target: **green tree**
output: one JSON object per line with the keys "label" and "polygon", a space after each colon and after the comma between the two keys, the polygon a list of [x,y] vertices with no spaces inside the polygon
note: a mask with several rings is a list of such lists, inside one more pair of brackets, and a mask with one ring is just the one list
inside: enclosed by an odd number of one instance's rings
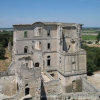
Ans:
{"label": "green tree", "polygon": [[1,44],[0,45],[0,59],[3,59],[5,54],[5,50]]}
{"label": "green tree", "polygon": [[98,32],[98,34],[96,38],[97,38],[96,44],[97,43],[100,41],[100,32]]}

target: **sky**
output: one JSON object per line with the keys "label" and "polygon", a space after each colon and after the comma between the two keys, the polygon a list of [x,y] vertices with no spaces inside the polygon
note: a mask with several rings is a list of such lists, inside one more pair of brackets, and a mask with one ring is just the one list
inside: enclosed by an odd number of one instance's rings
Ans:
{"label": "sky", "polygon": [[84,24],[84,27],[100,27],[100,0],[0,0],[0,28],[12,28],[12,25],[17,24],[31,24],[38,21],[45,22],[58,22],[75,23],[79,23]]}

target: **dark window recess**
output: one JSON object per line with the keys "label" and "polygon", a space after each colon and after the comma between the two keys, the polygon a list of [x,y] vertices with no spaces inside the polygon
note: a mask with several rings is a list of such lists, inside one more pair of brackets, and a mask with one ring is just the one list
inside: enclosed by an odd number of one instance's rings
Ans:
{"label": "dark window recess", "polygon": [[69,44],[68,51],[70,49],[70,45]]}
{"label": "dark window recess", "polygon": [[28,86],[28,84],[25,84],[25,86]]}
{"label": "dark window recess", "polygon": [[41,33],[41,29],[39,29],[39,36]]}
{"label": "dark window recess", "polygon": [[31,89],[27,88],[25,90],[25,95],[28,95],[30,90]]}
{"label": "dark window recess", "polygon": [[17,90],[19,90],[19,86],[17,82]]}
{"label": "dark window recess", "polygon": [[54,74],[49,74],[53,77],[54,77]]}
{"label": "dark window recess", "polygon": [[35,63],[35,67],[39,67],[39,63]]}
{"label": "dark window recess", "polygon": [[47,36],[50,36],[50,29],[47,33]]}
{"label": "dark window recess", "polygon": [[61,80],[60,77],[59,80]]}
{"label": "dark window recess", "polygon": [[48,59],[47,62],[47,66],[50,66],[50,59]]}
{"label": "dark window recess", "polygon": [[50,43],[48,43],[47,48],[50,49]]}
{"label": "dark window recess", "polygon": [[75,64],[75,62],[72,62],[72,64]]}
{"label": "dark window recess", "polygon": [[24,32],[24,36],[26,39],[27,35],[27,31]]}
{"label": "dark window recess", "polygon": [[27,45],[24,49],[24,53],[27,53],[28,49]]}
{"label": "dark window recess", "polygon": [[47,58],[50,58],[50,56],[47,56]]}

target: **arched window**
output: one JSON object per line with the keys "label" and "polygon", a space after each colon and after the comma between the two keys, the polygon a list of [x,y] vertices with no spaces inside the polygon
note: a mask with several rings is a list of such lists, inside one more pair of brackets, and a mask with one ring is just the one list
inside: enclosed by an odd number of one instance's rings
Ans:
{"label": "arched window", "polygon": [[24,53],[27,53],[28,51],[28,47],[26,45],[24,48]]}

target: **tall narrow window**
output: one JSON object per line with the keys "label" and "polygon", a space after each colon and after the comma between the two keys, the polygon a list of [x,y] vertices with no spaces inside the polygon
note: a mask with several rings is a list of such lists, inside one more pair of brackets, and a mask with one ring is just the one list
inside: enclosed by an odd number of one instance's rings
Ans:
{"label": "tall narrow window", "polygon": [[25,88],[25,95],[28,95],[30,90],[30,88]]}
{"label": "tall narrow window", "polygon": [[50,36],[50,30],[48,30],[47,35],[48,36]]}
{"label": "tall narrow window", "polygon": [[40,37],[41,34],[41,28],[38,29],[39,35]]}
{"label": "tall narrow window", "polygon": [[50,56],[47,56],[47,66],[50,66],[51,60],[50,61]]}
{"label": "tall narrow window", "polygon": [[48,43],[47,46],[48,49],[50,49],[50,43]]}
{"label": "tall narrow window", "polygon": [[47,62],[47,66],[50,66],[50,59],[48,59]]}
{"label": "tall narrow window", "polygon": [[27,53],[28,51],[28,47],[26,45],[24,48],[24,53]]}
{"label": "tall narrow window", "polygon": [[27,35],[27,31],[24,32],[24,36],[26,39]]}

